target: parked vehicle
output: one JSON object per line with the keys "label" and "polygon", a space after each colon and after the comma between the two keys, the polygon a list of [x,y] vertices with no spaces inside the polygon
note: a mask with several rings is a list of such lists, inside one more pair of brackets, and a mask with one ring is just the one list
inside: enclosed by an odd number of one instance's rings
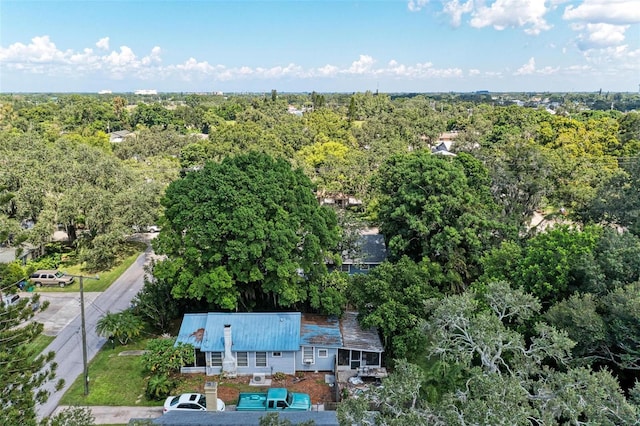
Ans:
{"label": "parked vehicle", "polygon": [[[194,393],[187,393],[176,396],[169,396],[165,401],[163,411],[165,413],[169,411],[206,411],[206,398],[204,394]],[[217,411],[225,411],[225,403],[219,397],[217,400]]]}
{"label": "parked vehicle", "polygon": [[277,411],[281,410],[300,411],[307,411],[311,410],[311,399],[309,395],[304,393],[293,393],[284,388],[270,388],[267,392],[261,393],[240,393],[236,409],[238,411]]}
{"label": "parked vehicle", "polygon": [[0,294],[0,299],[2,302],[6,307],[10,306],[15,305],[19,302],[20,298],[20,296],[16,294],[14,294],[4,295]]}
{"label": "parked vehicle", "polygon": [[[7,307],[17,305],[21,299],[20,295],[16,294],[0,294],[0,303]],[[40,303],[36,302],[30,301],[29,306],[33,311],[37,311],[40,307]]]}
{"label": "parked vehicle", "polygon": [[74,277],[65,274],[59,271],[55,270],[39,270],[30,275],[29,279],[36,287],[47,286],[55,286],[64,287],[73,283],[74,281]]}

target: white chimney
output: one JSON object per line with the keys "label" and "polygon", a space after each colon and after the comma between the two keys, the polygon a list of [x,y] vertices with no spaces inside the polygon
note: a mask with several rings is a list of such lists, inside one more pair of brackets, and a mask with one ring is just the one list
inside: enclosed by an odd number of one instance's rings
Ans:
{"label": "white chimney", "polygon": [[236,361],[232,354],[232,342],[231,325],[227,324],[224,327],[224,357],[222,365],[222,369],[223,373],[228,377],[236,377],[237,374]]}

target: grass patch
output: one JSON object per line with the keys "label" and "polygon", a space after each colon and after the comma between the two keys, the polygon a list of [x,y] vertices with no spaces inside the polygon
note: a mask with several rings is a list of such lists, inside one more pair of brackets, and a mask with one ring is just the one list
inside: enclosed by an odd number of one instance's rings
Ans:
{"label": "grass patch", "polygon": [[[147,246],[143,243],[130,243],[122,260],[118,265],[107,271],[101,271],[96,274],[90,274],[84,271],[81,264],[76,264],[63,266],[59,267],[61,271],[72,275],[99,276],[99,280],[91,279],[85,279],[83,282],[84,291],[91,292],[101,292],[105,290],[127,269],[133,264],[141,252],[145,250]],[[73,284],[62,288],[53,286],[51,287],[42,287],[36,290],[39,292],[79,292],[79,280],[77,277]]]}
{"label": "grass patch", "polygon": [[55,339],[55,336],[48,336],[41,334],[39,336],[27,345],[28,350],[33,351],[32,353],[36,354],[36,356],[42,353],[47,346]]}
{"label": "grass patch", "polygon": [[89,365],[89,396],[84,396],[84,384],[82,374],[77,378],[60,401],[60,405],[134,406],[162,406],[162,401],[148,401],[144,395],[147,379],[143,374],[140,360],[140,356],[118,356],[119,352],[145,349],[148,340],[144,339],[124,346],[117,346],[113,350],[106,344]]}

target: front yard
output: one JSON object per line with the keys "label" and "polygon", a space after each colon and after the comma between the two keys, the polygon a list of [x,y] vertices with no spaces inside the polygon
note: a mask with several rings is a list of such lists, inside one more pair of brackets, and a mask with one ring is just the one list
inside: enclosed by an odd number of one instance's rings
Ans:
{"label": "front yard", "polygon": [[[107,343],[89,365],[89,396],[84,396],[83,375],[79,376],[60,401],[60,405],[131,406],[161,406],[163,401],[149,400],[144,396],[148,377],[142,372],[141,356],[122,354],[131,351],[141,350],[146,347],[147,338],[124,346],[116,346],[114,350]],[[226,404],[235,405],[240,392],[259,392],[267,387],[249,386],[250,377],[245,376],[231,379],[201,374],[178,374],[173,377],[179,382],[172,394],[195,392],[204,393],[205,381],[218,381],[218,395]],[[325,373],[307,373],[303,376],[297,377],[288,375],[279,380],[272,379],[272,387],[285,387],[293,391],[309,393],[313,404],[321,404],[333,401],[332,394],[333,388],[325,383]]]}

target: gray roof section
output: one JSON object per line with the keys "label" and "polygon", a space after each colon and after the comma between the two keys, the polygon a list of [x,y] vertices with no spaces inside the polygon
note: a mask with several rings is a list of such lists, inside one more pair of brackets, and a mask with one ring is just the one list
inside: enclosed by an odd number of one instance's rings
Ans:
{"label": "gray roof section", "polygon": [[382,353],[384,350],[378,333],[376,329],[370,329],[366,330],[361,327],[358,321],[358,312],[345,312],[342,318],[341,326],[343,341],[343,348],[350,349]]}
{"label": "gray roof section", "polygon": [[[265,416],[267,412],[239,412],[235,411],[213,412],[201,412],[169,411],[160,417],[153,420],[152,424],[171,426],[207,426],[211,425],[234,426],[240,426],[259,425],[261,417]],[[335,426],[339,425],[335,411],[314,411],[292,412],[283,411],[278,413],[279,419],[287,419],[294,425],[308,421],[313,420],[315,426]],[[132,419],[129,424],[133,424],[134,419]]]}
{"label": "gray roof section", "polygon": [[387,253],[384,236],[380,234],[365,234],[360,236],[357,242],[358,259],[351,259],[347,258],[343,259],[343,264],[379,264],[385,261],[387,257]]}

